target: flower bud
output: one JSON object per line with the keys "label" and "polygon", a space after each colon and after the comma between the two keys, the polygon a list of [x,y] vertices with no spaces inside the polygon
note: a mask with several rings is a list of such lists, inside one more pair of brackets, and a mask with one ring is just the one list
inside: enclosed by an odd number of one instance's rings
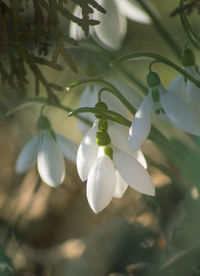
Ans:
{"label": "flower bud", "polygon": [[51,125],[49,121],[46,116],[41,115],[38,120],[37,125],[38,130],[51,130]]}
{"label": "flower bud", "polygon": [[112,161],[113,159],[113,149],[110,147],[108,146],[104,148],[104,153],[109,156]]}
{"label": "flower bud", "polygon": [[182,63],[184,67],[186,67],[190,66],[195,65],[195,58],[193,52],[190,48],[185,48],[183,51],[181,59],[182,59]]}
{"label": "flower bud", "polygon": [[155,72],[149,72],[146,79],[147,81],[147,85],[148,83],[149,87],[154,87],[160,84],[160,79],[157,73]]}
{"label": "flower bud", "polygon": [[108,145],[111,141],[110,137],[106,131],[101,129],[97,131],[96,136],[96,141],[99,147],[100,146],[104,146]]}

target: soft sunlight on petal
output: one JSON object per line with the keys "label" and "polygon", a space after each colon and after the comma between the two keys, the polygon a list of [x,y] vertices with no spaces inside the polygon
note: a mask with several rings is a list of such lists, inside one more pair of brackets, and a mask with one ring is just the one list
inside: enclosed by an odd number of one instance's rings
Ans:
{"label": "soft sunlight on petal", "polygon": [[170,84],[169,84],[167,89],[174,93],[178,96],[185,100],[186,92],[185,85],[185,81],[183,76],[181,75],[178,76],[172,80]]}
{"label": "soft sunlight on petal", "polygon": [[136,1],[132,0],[115,0],[124,16],[128,17],[129,19],[140,23],[149,24],[151,23],[151,19],[150,18],[140,7],[137,3]]}
{"label": "soft sunlight on petal", "polygon": [[[94,107],[98,100],[98,92],[101,88],[100,86],[96,85],[87,85],[84,89],[80,98],[79,107]],[[88,131],[89,131],[90,127],[87,124],[80,120],[78,120],[78,127],[80,132],[84,134]],[[92,113],[83,113],[81,116],[92,121],[92,123],[95,119],[95,115]]]}
{"label": "soft sunlight on petal", "polygon": [[77,163],[77,169],[80,177],[82,181],[85,181],[88,177],[89,172],[94,162],[97,157],[98,151],[98,146],[96,142],[96,133],[98,130],[98,121],[97,119],[94,123],[93,127],[89,130],[83,138],[80,145],[78,149],[77,156],[76,165]]}
{"label": "soft sunlight on petal", "polygon": [[69,160],[73,162],[76,162],[77,151],[78,149],[78,145],[68,138],[62,135],[55,133],[57,143],[61,150],[64,156]]}
{"label": "soft sunlight on petal", "polygon": [[128,127],[112,122],[109,121],[108,132],[110,136],[111,140],[111,143],[122,151],[129,153],[130,151],[130,149],[128,143]]}
{"label": "soft sunlight on petal", "polygon": [[36,160],[39,146],[40,138],[41,137],[37,136],[34,138],[25,145],[20,154],[17,160],[16,165],[16,172],[20,174],[24,173],[29,167],[31,167]]}
{"label": "soft sunlight on petal", "polygon": [[116,175],[113,163],[110,158],[106,155],[104,154],[95,161],[90,171],[88,176],[87,187],[87,198],[90,205],[90,206],[95,213],[97,213],[103,210],[110,202],[111,201],[115,191],[116,183]]}
{"label": "soft sunlight on petal", "polygon": [[107,12],[106,14],[94,11],[93,16],[95,19],[100,21],[101,23],[93,27],[96,36],[99,42],[108,48],[113,49],[118,49],[121,45],[126,33],[127,28],[127,24],[126,19],[121,13],[119,8],[116,4],[114,0],[104,0],[99,2],[104,7]]}
{"label": "soft sunlight on petal", "polygon": [[127,189],[128,185],[120,175],[117,170],[116,173],[116,186],[114,194],[114,197],[119,198],[121,198]]}
{"label": "soft sunlight on petal", "polygon": [[128,154],[118,151],[114,151],[113,156],[113,160],[116,167],[116,168],[121,176],[126,182],[131,187],[139,192],[149,195],[155,195],[155,188],[152,182],[152,180],[149,174],[139,162]]}
{"label": "soft sunlight on petal", "polygon": [[138,150],[140,151],[138,151],[134,153],[133,154],[136,160],[146,169],[147,169],[147,164],[144,156],[142,152],[143,151]]}
{"label": "soft sunlight on petal", "polygon": [[37,162],[38,170],[42,180],[49,185],[53,187],[55,187],[62,183],[64,179],[65,173],[65,168],[64,159],[62,154],[56,142],[53,138],[49,132],[43,132],[41,135],[41,140],[38,152]]}
{"label": "soft sunlight on petal", "polygon": [[172,124],[176,127],[186,132],[199,136],[200,134],[200,121],[188,104],[175,94],[166,89],[162,86],[161,85],[159,86],[160,100],[161,104],[171,124]]}
{"label": "soft sunlight on petal", "polygon": [[136,113],[133,121],[129,131],[129,138],[128,138],[130,149],[134,152],[138,150],[141,147],[145,140],[148,136],[151,128],[151,124],[153,107],[153,100],[150,94],[143,100],[143,101],[140,105]]}

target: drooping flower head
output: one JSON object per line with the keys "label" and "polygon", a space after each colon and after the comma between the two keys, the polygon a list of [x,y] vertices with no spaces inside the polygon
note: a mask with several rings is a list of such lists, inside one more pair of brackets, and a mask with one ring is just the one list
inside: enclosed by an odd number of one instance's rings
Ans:
{"label": "drooping flower head", "polygon": [[[87,180],[87,198],[91,208],[96,213],[97,213],[104,209],[111,201],[113,197],[121,197],[129,185],[134,189],[145,194],[151,195],[155,195],[155,189],[150,176],[146,170],[146,163],[144,157],[140,151],[134,154],[129,154],[126,152],[128,147],[127,136],[127,130],[125,135],[122,131],[124,129],[113,123],[97,118],[92,127],[84,136],[78,149],[77,158],[77,167],[79,175],[82,181]],[[117,136],[114,140],[115,146],[112,142],[112,137],[114,137]],[[122,147],[120,148],[119,140],[122,140]]]}
{"label": "drooping flower head", "polygon": [[[168,89],[183,99],[190,107],[196,114],[199,118],[200,121],[200,110],[199,106],[200,100],[200,88],[196,86],[193,82],[185,78],[181,75],[179,75],[169,84]],[[200,71],[199,67],[195,62],[195,58],[192,50],[188,48],[183,49],[182,60],[183,65],[186,69],[187,72],[196,79],[200,81]]]}
{"label": "drooping flower head", "polygon": [[148,96],[143,100],[138,109],[136,113],[129,131],[129,143],[130,149],[134,152],[138,150],[142,145],[148,136],[150,131],[151,127],[152,116],[153,112],[161,119],[163,119],[170,123],[174,126],[186,132],[190,133],[194,135],[200,135],[200,121],[197,117],[193,110],[177,95],[169,90],[164,88],[160,81],[158,74],[154,72],[150,72],[147,76],[147,82],[149,86]]}
{"label": "drooping flower head", "polygon": [[52,187],[56,187],[62,183],[64,179],[65,175],[65,165],[63,155],[70,161],[74,162],[76,158],[77,146],[76,144],[66,137],[54,132],[51,127],[49,120],[45,116],[41,115],[38,121],[38,130],[39,134],[25,145],[20,154],[17,160],[16,167],[16,173],[22,174],[28,169],[37,161],[37,168],[40,176],[43,181]]}

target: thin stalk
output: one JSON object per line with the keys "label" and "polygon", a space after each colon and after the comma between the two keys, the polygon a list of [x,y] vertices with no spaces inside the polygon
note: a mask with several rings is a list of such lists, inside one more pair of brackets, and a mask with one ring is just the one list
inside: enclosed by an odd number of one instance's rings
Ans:
{"label": "thin stalk", "polygon": [[199,41],[200,42],[197,36],[191,27],[184,12],[183,5],[183,0],[180,0],[179,4],[180,10],[180,16],[181,22],[183,26],[183,28],[185,31],[189,39],[192,43],[197,49],[198,50],[200,51],[200,45]]}
{"label": "thin stalk", "polygon": [[103,119],[108,119],[116,122],[126,126],[130,127],[131,123],[131,121],[130,121],[121,115],[113,111],[105,109],[100,108],[88,107],[84,107],[76,109],[71,112],[70,112],[68,116],[72,116],[81,113],[93,113],[103,117]]}
{"label": "thin stalk", "polygon": [[[37,104],[41,104],[46,107],[47,105],[62,109],[68,113],[73,111],[72,109],[68,107],[61,104],[51,103],[49,103],[47,98],[40,97],[36,97],[34,98],[27,98],[23,100],[10,109],[7,113],[6,116],[10,116],[11,115],[17,111],[22,109],[23,108]],[[85,123],[91,126],[92,124],[93,123],[89,120],[85,118],[78,114],[77,113],[76,117]]]}
{"label": "thin stalk", "polygon": [[109,88],[109,92],[110,92],[118,98],[124,106],[126,106],[129,111],[133,114],[135,114],[136,110],[130,103],[121,93],[114,85],[107,81],[102,79],[96,78],[92,78],[94,79],[84,79],[73,83],[69,85],[70,86],[65,89],[69,90],[80,85],[84,85],[85,84],[94,82],[98,83],[102,83],[103,84],[107,87]]}
{"label": "thin stalk", "polygon": [[155,59],[155,61],[163,63],[171,67],[177,71],[181,74],[186,78],[192,82],[198,87],[200,87],[200,81],[192,77],[187,71],[183,69],[179,66],[168,59],[160,55],[154,53],[148,52],[137,52],[135,53],[129,54],[118,58],[111,63],[111,66],[114,66],[119,64],[120,63],[131,60],[131,59],[134,60],[135,58],[142,57],[146,57]]}

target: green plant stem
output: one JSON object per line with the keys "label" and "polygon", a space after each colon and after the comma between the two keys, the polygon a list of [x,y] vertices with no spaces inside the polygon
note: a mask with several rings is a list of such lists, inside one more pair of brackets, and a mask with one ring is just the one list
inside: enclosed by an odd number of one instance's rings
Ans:
{"label": "green plant stem", "polygon": [[[11,115],[17,111],[23,108],[37,104],[41,104],[47,106],[51,106],[62,109],[68,113],[73,111],[72,109],[68,107],[61,104],[53,103],[49,103],[47,98],[40,97],[37,97],[33,98],[27,98],[23,100],[13,107],[7,112],[6,116],[10,116]],[[91,126],[92,124],[93,123],[89,120],[83,117],[78,114],[77,113],[76,117],[81,120],[85,123]]]}
{"label": "green plant stem", "polygon": [[71,84],[70,85],[67,89],[71,89],[78,86],[83,85],[94,82],[96,83],[100,83],[104,85],[110,89],[108,91],[110,92],[118,98],[127,108],[132,114],[135,114],[136,110],[129,102],[121,93],[114,85],[107,81],[102,79],[96,78],[92,78],[94,79],[86,79],[80,80]]}
{"label": "green plant stem", "polygon": [[137,52],[135,53],[129,54],[118,58],[111,63],[111,66],[114,66],[119,64],[120,63],[131,60],[131,59],[134,60],[135,58],[142,57],[146,57],[154,59],[155,61],[163,63],[171,67],[177,71],[192,82],[198,87],[200,87],[200,81],[192,77],[187,71],[183,69],[179,66],[168,59],[160,55],[154,53],[148,52]]}
{"label": "green plant stem", "polygon": [[180,16],[181,22],[183,26],[183,28],[185,31],[188,37],[191,42],[196,48],[196,49],[200,51],[200,45],[199,41],[200,42],[197,36],[191,27],[184,12],[183,5],[183,0],[180,0],[179,4],[180,10]]}
{"label": "green plant stem", "polygon": [[100,108],[88,107],[82,107],[84,108],[80,108],[76,109],[69,113],[69,117],[70,116],[81,113],[89,113],[87,112],[93,113],[99,115],[103,117],[103,119],[108,119],[116,122],[126,126],[130,127],[131,123],[131,121],[130,121],[121,115],[113,111]]}
{"label": "green plant stem", "polygon": [[159,19],[151,10],[145,2],[145,1],[140,0],[136,0],[140,6],[144,9],[151,19],[157,31],[160,35],[166,42],[172,50],[179,60],[180,60],[181,56],[181,50],[177,43],[176,42],[172,37],[170,34],[164,27],[161,23]]}

